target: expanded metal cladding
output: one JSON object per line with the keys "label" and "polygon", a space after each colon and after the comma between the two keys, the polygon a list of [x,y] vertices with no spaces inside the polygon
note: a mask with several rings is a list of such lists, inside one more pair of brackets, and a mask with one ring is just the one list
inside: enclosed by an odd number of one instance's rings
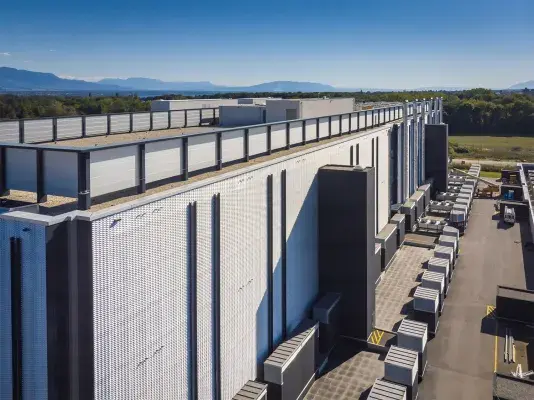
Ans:
{"label": "expanded metal cladding", "polygon": [[22,399],[48,399],[47,346],[47,323],[46,271],[45,226],[10,220],[10,223],[0,223],[0,377],[0,399],[11,399],[13,394],[12,365],[13,350],[12,346],[11,301],[11,264],[10,237],[21,239],[21,301],[22,379]]}
{"label": "expanded metal cladding", "polygon": [[[357,139],[303,155],[136,208],[108,216],[93,223],[94,289],[95,372],[96,398],[104,398],[110,393],[123,393],[126,397],[171,395],[175,398],[186,398],[188,391],[188,373],[182,361],[188,358],[187,337],[188,333],[187,224],[187,205],[196,200],[198,212],[198,310],[199,398],[212,398],[212,314],[212,195],[220,192],[221,204],[221,348],[222,398],[230,398],[249,380],[257,377],[257,363],[268,356],[267,318],[266,248],[259,243],[266,244],[266,179],[273,174],[273,335],[276,343],[282,336],[282,248],[281,244],[282,184],[281,171],[286,170],[286,283],[286,331],[290,332],[300,322],[312,305],[318,290],[316,253],[308,250],[317,247],[316,174],[320,167],[331,162],[348,163],[350,146],[356,143]],[[384,200],[379,214],[387,217],[388,205]],[[373,135],[386,135],[387,129]]]}

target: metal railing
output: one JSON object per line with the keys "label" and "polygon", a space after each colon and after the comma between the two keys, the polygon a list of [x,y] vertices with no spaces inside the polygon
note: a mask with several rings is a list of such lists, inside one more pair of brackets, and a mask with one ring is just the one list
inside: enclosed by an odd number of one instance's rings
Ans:
{"label": "metal railing", "polygon": [[218,108],[198,108],[177,110],[119,113],[58,117],[36,118],[0,121],[0,143],[37,143],[54,142],[73,139],[118,134],[179,128],[198,127],[204,125],[217,125],[219,114]]}
{"label": "metal railing", "polygon": [[[46,202],[48,194],[77,198],[77,209],[85,210],[90,208],[92,199],[102,196],[132,190],[143,194],[149,185],[157,186],[171,181],[186,181],[192,175],[214,170],[220,170],[227,166],[310,143],[354,133],[404,119],[413,114],[414,107],[421,111],[422,103],[406,104],[399,106],[320,117],[271,123],[202,133],[147,139],[95,147],[69,147],[46,145],[0,143],[0,196],[12,189],[37,193],[37,203]],[[441,123],[441,102],[422,102],[428,113],[416,113],[427,119],[424,123]]]}

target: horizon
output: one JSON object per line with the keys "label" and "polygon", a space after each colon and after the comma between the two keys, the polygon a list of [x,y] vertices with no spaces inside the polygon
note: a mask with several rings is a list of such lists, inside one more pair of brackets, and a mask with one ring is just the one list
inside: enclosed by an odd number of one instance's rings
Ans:
{"label": "horizon", "polygon": [[[275,0],[266,8],[263,4],[238,0],[225,4],[208,0],[202,4],[165,2],[150,4],[120,0],[111,4],[96,0],[90,8],[61,0],[52,5],[30,0],[23,4],[13,3],[3,9],[0,22],[4,28],[0,33],[0,65],[39,72],[49,72],[63,78],[93,82],[108,78],[140,77],[171,82],[191,82],[208,81],[221,86],[248,86],[275,81],[317,82],[340,88],[370,88],[400,90],[435,87],[504,89],[534,79],[534,51],[534,32],[531,22],[534,17],[534,3],[526,0],[513,0],[504,7],[496,0],[463,2],[452,0],[446,6],[415,0],[408,11],[403,3],[391,2],[355,4],[347,0],[340,0],[333,4],[297,0],[287,3]],[[20,13],[25,15],[24,23],[20,22]]]}

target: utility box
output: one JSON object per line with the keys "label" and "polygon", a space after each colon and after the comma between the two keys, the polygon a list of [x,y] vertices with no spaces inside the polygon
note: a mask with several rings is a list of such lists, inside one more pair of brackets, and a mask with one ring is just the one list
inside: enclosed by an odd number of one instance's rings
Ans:
{"label": "utility box", "polygon": [[366,400],[407,400],[407,389],[405,386],[396,384],[382,379],[376,379]]}
{"label": "utility box", "polygon": [[504,286],[498,286],[497,290],[496,303],[498,314],[498,318],[506,319],[523,322],[524,324],[534,325],[534,291]]}
{"label": "utility box", "polygon": [[431,257],[428,262],[427,267],[428,265],[428,271],[444,274],[445,278],[444,285],[444,295],[446,298],[448,291],[450,282],[452,275],[452,269],[448,260],[444,258]]}
{"label": "utility box", "polygon": [[395,224],[397,228],[397,249],[401,247],[404,242],[405,234],[405,215],[401,213],[394,214],[390,221],[391,224]]}
{"label": "utility box", "polygon": [[254,125],[264,124],[266,121],[266,107],[258,105],[225,105],[219,107],[219,118],[220,126],[225,127],[232,127]]}
{"label": "utility box", "polygon": [[312,327],[286,341],[279,345],[276,349],[267,359],[264,363],[264,379],[269,385],[269,400],[293,400],[299,398],[303,398],[309,389],[315,377],[317,346],[316,340],[318,331],[318,323]]}
{"label": "utility box", "polygon": [[415,351],[395,346],[391,346],[384,361],[384,379],[391,382],[403,385],[407,387],[407,398],[411,400],[416,400],[418,393],[418,353]]}
{"label": "utility box", "polygon": [[341,114],[346,114],[354,112],[354,98],[324,99],[294,99],[272,100],[267,100],[266,105],[267,109],[266,114],[266,120],[268,123],[273,122],[285,121],[299,119],[316,118]]}
{"label": "utility box", "polygon": [[436,245],[434,249],[434,257],[438,258],[442,258],[447,260],[452,268],[454,268],[455,264],[455,255],[454,250],[453,248],[439,245]]}
{"label": "utility box", "polygon": [[324,355],[326,355],[331,351],[338,339],[339,335],[340,315],[340,311],[338,306],[341,295],[338,293],[328,293],[323,296],[320,299],[313,307],[313,319],[319,323],[319,352]]}
{"label": "utility box", "polygon": [[402,321],[397,331],[397,346],[415,351],[418,353],[418,373],[420,378],[422,378],[426,369],[427,363],[428,326],[426,323],[404,318]]}
{"label": "utility box", "polygon": [[441,235],[438,239],[438,243],[440,246],[444,246],[453,248],[455,256],[459,255],[458,254],[458,244],[457,239],[451,236]]}
{"label": "utility box", "polygon": [[430,203],[431,199],[431,184],[423,184],[425,185],[421,185],[418,189],[418,191],[422,191],[424,193],[425,201],[424,205],[425,209]]}
{"label": "utility box", "polygon": [[415,291],[413,297],[414,318],[418,321],[428,324],[429,332],[436,335],[439,323],[439,308],[440,294],[438,290],[426,288],[418,286]]}
{"label": "utility box", "polygon": [[407,231],[411,232],[415,232],[417,228],[416,208],[416,204],[413,200],[408,200],[403,204],[401,208],[401,212],[405,215],[405,219],[406,223],[405,226]]}
{"label": "utility box", "polygon": [[449,236],[456,238],[457,241],[459,241],[459,231],[457,228],[450,226],[445,226],[443,229],[442,235]]}
{"label": "utility box", "polygon": [[416,214],[416,218],[418,219],[424,214],[425,210],[425,196],[424,192],[420,191],[416,191],[410,198],[415,204]]}
{"label": "utility box", "polygon": [[267,391],[268,385],[254,381],[248,381],[243,387],[231,400],[267,400]]}
{"label": "utility box", "polygon": [[443,273],[428,271],[428,270],[423,273],[421,280],[421,287],[426,288],[434,289],[439,291],[439,303],[438,307],[441,315],[442,311],[443,313],[445,290],[445,276]]}
{"label": "utility box", "polygon": [[388,267],[394,256],[397,249],[397,226],[393,224],[386,224],[384,228],[380,231],[376,237],[376,242],[380,244],[381,250],[381,270],[386,271]]}

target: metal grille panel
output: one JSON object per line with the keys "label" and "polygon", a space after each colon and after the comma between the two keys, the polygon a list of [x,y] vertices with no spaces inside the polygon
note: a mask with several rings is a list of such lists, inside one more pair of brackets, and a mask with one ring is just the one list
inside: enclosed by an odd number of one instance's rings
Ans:
{"label": "metal grille panel", "polygon": [[8,121],[10,122],[0,122],[0,142],[11,143],[15,143],[19,142],[19,121],[12,121],[14,122]]}
{"label": "metal grille panel", "polygon": [[57,118],[57,137],[61,139],[66,138],[76,138],[82,136],[82,121],[81,117],[75,117],[71,118]]}
{"label": "metal grille panel", "polygon": [[46,141],[52,140],[53,135],[52,132],[52,127],[53,123],[52,119],[43,119],[41,120],[30,120],[24,121],[24,125],[25,143],[41,142]]}

